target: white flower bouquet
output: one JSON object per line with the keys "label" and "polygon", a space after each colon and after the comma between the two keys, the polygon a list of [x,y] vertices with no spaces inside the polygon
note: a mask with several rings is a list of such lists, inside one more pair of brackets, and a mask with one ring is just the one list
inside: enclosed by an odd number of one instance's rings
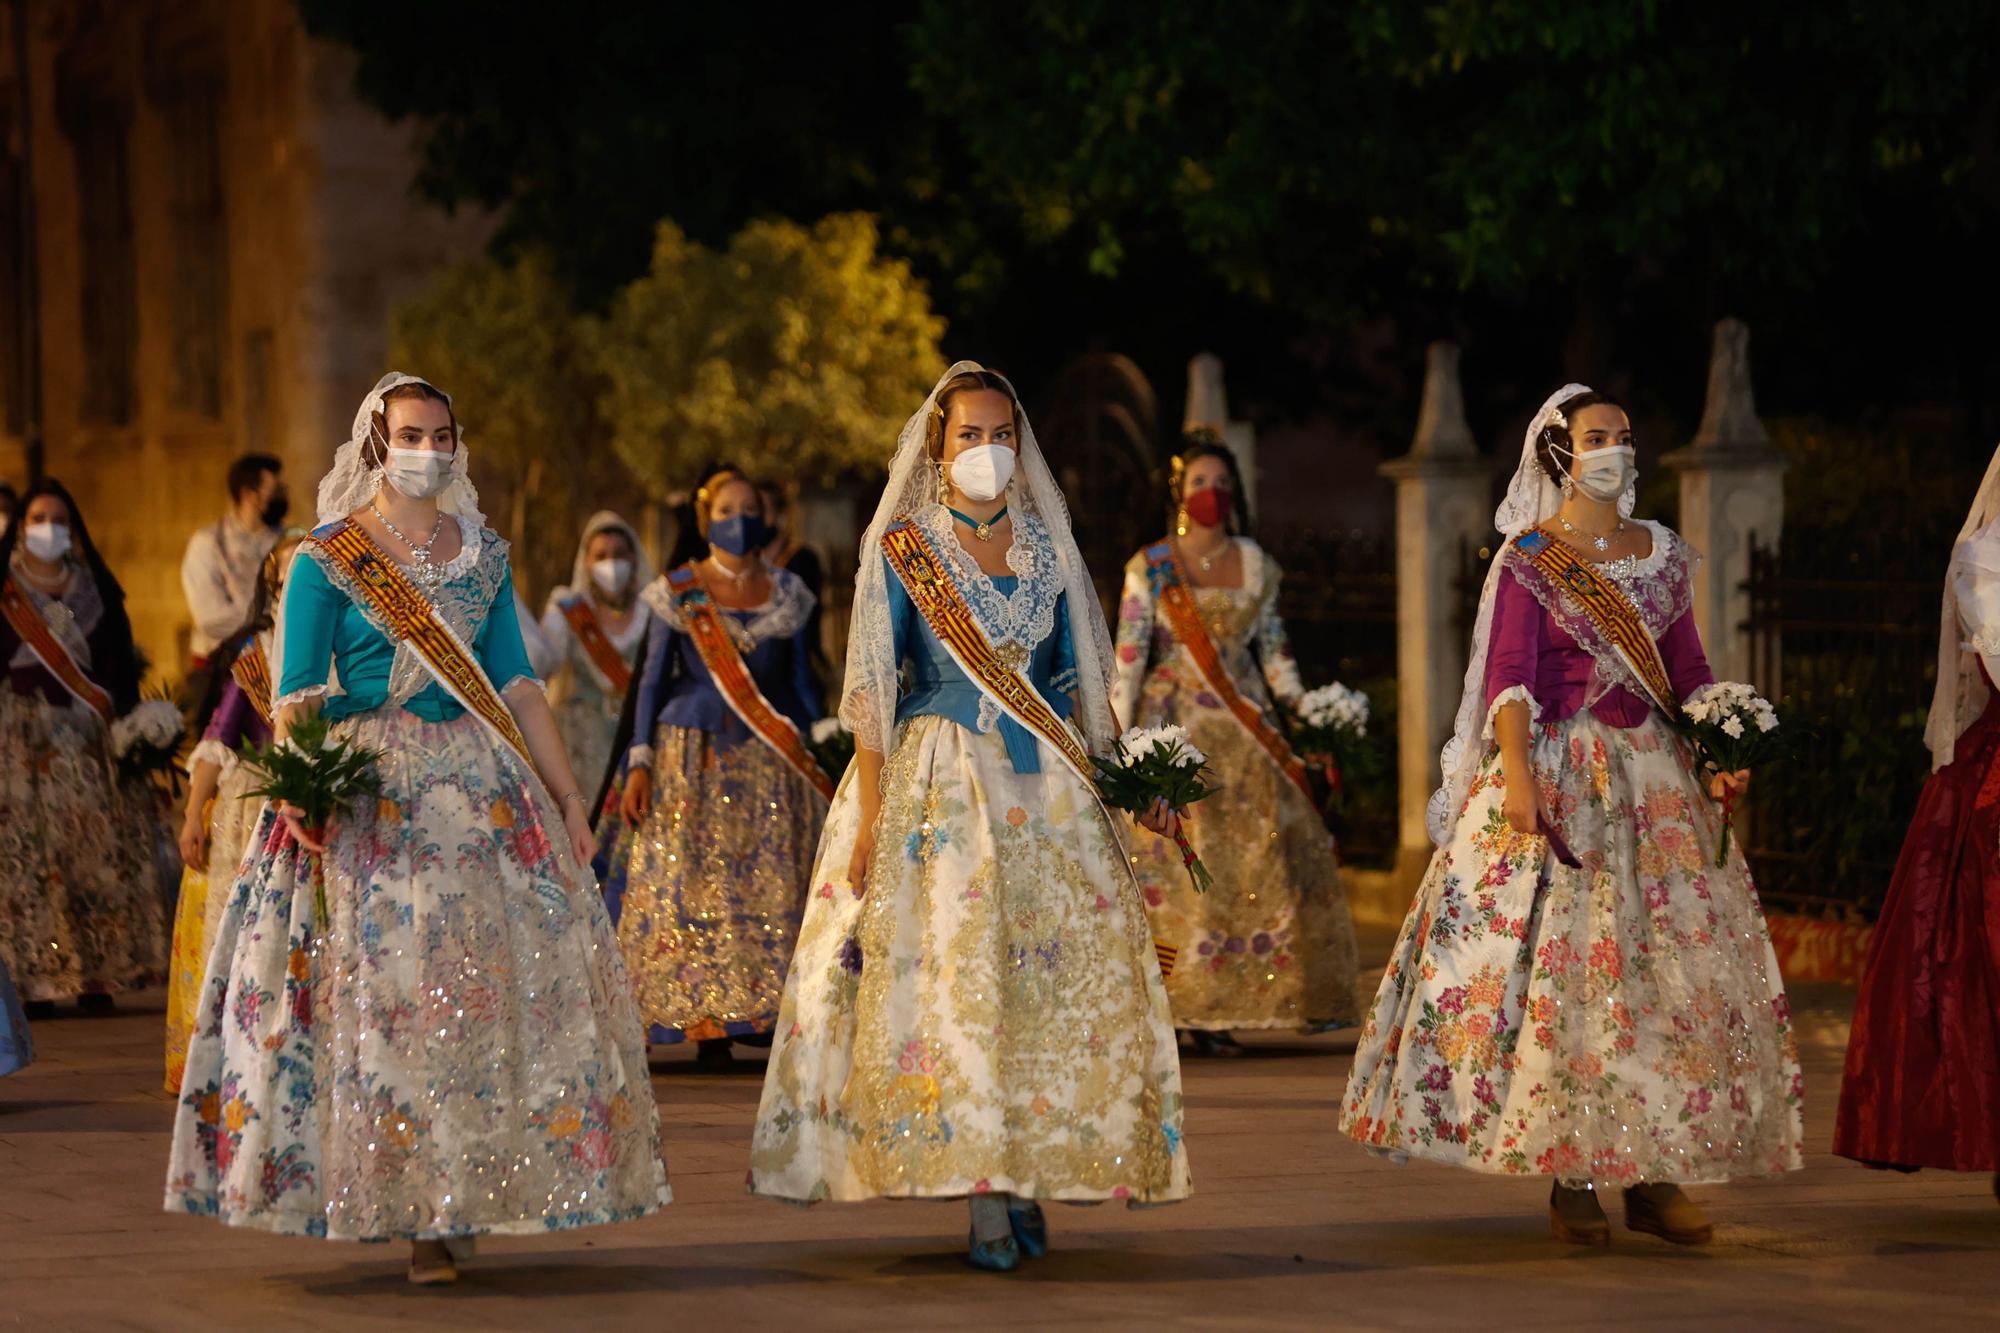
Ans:
{"label": "white flower bouquet", "polygon": [[152,698],[141,702],[130,712],[114,721],[110,729],[111,748],[121,770],[127,777],[146,777],[163,770],[170,771],[181,746],[186,723],[180,709],[168,699]]}
{"label": "white flower bouquet", "polygon": [[1332,810],[1343,804],[1349,782],[1369,778],[1379,769],[1380,754],[1368,738],[1367,729],[1372,706],[1367,694],[1335,682],[1302,694],[1291,708],[1291,740],[1298,752],[1320,764],[1326,778]]}
{"label": "white flower bouquet", "polygon": [[[1175,812],[1183,812],[1212,793],[1205,754],[1193,744],[1185,728],[1171,724],[1158,727],[1128,729],[1118,741],[1114,758],[1094,758],[1099,792],[1107,806],[1142,816],[1163,799]],[[1186,838],[1185,831],[1176,824],[1172,837],[1180,850],[1195,892],[1207,892],[1213,879]]]}
{"label": "white flower bouquet", "polygon": [[823,770],[837,782],[854,757],[856,745],[852,734],[839,717],[826,717],[813,722],[807,744]]}
{"label": "white flower bouquet", "polygon": [[[1749,685],[1737,682],[1717,682],[1698,691],[1684,704],[1680,729],[1694,747],[1698,771],[1706,775],[1729,775],[1753,768],[1779,757],[1782,751],[1776,708]],[[1735,790],[1725,784],[1722,797],[1723,828],[1715,866],[1724,866],[1731,841]]]}

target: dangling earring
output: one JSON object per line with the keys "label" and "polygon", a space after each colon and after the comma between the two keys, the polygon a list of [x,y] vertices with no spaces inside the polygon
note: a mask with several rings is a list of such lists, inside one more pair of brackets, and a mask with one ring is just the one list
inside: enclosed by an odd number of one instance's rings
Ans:
{"label": "dangling earring", "polygon": [[1189,516],[1184,504],[1177,509],[1176,520],[1176,536],[1184,538],[1188,532]]}
{"label": "dangling earring", "polygon": [[1574,497],[1574,481],[1566,471],[1560,482],[1560,489],[1566,502]]}
{"label": "dangling earring", "polygon": [[939,491],[938,496],[941,504],[950,492],[950,479],[949,466],[941,459],[936,465]]}

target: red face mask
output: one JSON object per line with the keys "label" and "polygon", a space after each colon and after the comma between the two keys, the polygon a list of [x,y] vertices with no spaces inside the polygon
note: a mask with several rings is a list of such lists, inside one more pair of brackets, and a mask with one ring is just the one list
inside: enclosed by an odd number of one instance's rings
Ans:
{"label": "red face mask", "polygon": [[1233,507],[1233,491],[1225,486],[1216,486],[1188,493],[1183,504],[1190,518],[1204,527],[1219,527],[1224,525]]}

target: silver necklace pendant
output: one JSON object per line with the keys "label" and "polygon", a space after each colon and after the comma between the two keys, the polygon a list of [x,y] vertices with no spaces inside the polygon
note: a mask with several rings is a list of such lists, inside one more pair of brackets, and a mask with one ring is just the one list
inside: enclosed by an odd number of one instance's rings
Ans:
{"label": "silver necklace pendant", "polygon": [[1586,538],[1600,553],[1609,552],[1613,538],[1624,531],[1627,526],[1621,517],[1613,533],[1601,535],[1589,533],[1576,527],[1558,514],[1558,521],[1565,530],[1574,536]]}
{"label": "silver necklace pendant", "polygon": [[410,573],[421,584],[435,588],[442,580],[443,568],[435,562],[432,552],[435,543],[442,530],[443,515],[440,513],[428,538],[423,543],[417,543],[390,521],[377,504],[372,507],[387,530],[410,549],[413,563]]}

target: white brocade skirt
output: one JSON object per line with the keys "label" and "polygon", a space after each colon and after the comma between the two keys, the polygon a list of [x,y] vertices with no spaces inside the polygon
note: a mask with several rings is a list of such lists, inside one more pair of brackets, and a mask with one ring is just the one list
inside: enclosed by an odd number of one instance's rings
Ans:
{"label": "white brocade skirt", "polygon": [[1110,819],[1057,754],[1041,746],[1041,773],[1016,774],[998,732],[980,734],[938,717],[910,720],[884,767],[878,835],[865,897],[856,897],[845,879],[861,811],[850,768],[828,816],[801,935],[782,1001],[752,1146],[752,1190],[793,1201],[963,1196],[995,1190],[1043,1199],[1161,1201],[1183,1198],[1192,1190],[1181,1130],[1182,1096],[1170,1013],[1139,892]]}
{"label": "white brocade skirt", "polygon": [[1499,1173],[1552,1176],[1570,1184],[1701,1183],[1796,1170],[1802,1161],[1801,1075],[1780,974],[1746,864],[1736,847],[1718,869],[1719,812],[1699,786],[1683,746],[1656,712],[1636,728],[1612,728],[1586,712],[1535,729],[1531,755],[1546,804],[1582,869],[1562,867],[1540,837],[1512,832],[1502,814],[1504,783],[1496,748],[1491,747],[1447,844],[1436,851],[1400,935],[1359,1044],[1340,1119],[1342,1130],[1373,1149]]}
{"label": "white brocade skirt", "polygon": [[558,813],[537,778],[470,715],[435,724],[398,709],[381,709],[339,723],[335,734],[380,751],[381,798],[335,819],[322,873],[331,927],[316,928],[312,860],[290,842],[273,812],[263,812],[216,929],[176,1117],[165,1201],[169,1211],[215,1216],[227,1224],[341,1239],[374,1240],[553,1230],[635,1218],[670,1200],[642,1037],[614,933],[590,872],[574,863]]}

